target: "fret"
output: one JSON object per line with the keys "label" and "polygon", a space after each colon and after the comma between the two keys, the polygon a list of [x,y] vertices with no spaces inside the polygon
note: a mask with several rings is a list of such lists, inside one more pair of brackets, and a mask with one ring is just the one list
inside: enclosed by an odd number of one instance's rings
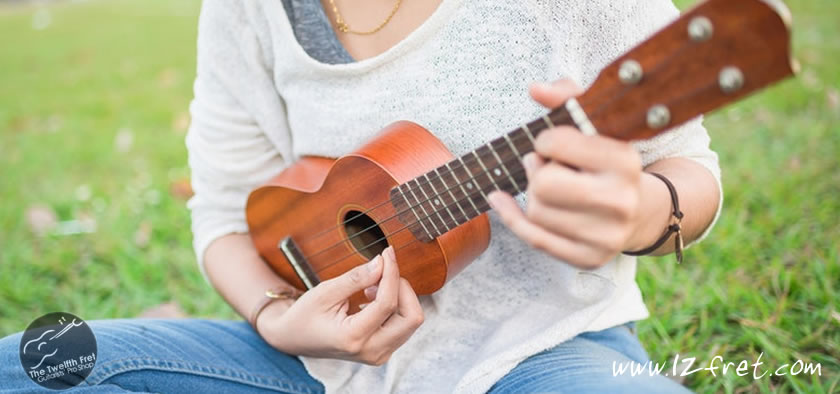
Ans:
{"label": "fret", "polygon": [[[440,231],[431,219],[431,217],[423,206],[410,184],[410,182],[409,182],[407,183],[406,184],[411,194],[417,202],[424,214],[424,219],[428,219],[431,225],[433,225],[434,229],[435,229],[438,236],[443,234]],[[433,240],[436,237],[432,237]]]}
{"label": "fret", "polygon": [[483,170],[485,174],[490,180],[498,191],[502,191],[502,190],[496,182],[492,175],[482,161],[476,151],[471,152],[476,158],[479,164]]}
{"label": "fret", "polygon": [[[437,168],[435,168],[434,171],[437,176],[441,181],[445,189],[451,197],[453,201],[454,205],[456,205],[460,211],[463,216],[464,220],[467,221],[469,217],[466,213],[462,207],[460,202],[454,194],[449,186],[441,175]],[[448,162],[446,165],[448,169]],[[458,223],[457,219],[455,223]]]}
{"label": "fret", "polygon": [[[449,163],[447,162],[445,166],[449,172],[453,177],[455,179],[456,183],[460,188],[465,197],[475,211],[477,216],[481,211],[477,207],[473,201],[472,198],[457,176],[456,172],[451,168]],[[468,217],[465,213],[465,217]]]}
{"label": "fret", "polygon": [[523,124],[521,127],[521,128],[534,146],[536,146],[536,142],[534,137],[531,132],[527,124]]}
{"label": "fret", "polygon": [[[437,215],[443,225],[445,231],[441,232],[440,229],[437,229],[437,224],[435,224],[436,230],[438,231],[439,235],[449,230],[445,220],[443,218],[439,211],[431,203],[431,199],[419,182],[418,178],[413,179],[423,195],[426,199],[426,202],[430,204],[430,208],[432,211],[432,213]],[[432,219],[430,214],[430,220],[434,225],[434,220]],[[422,203],[420,203],[422,208],[423,208]]]}
{"label": "fret", "polygon": [[512,150],[512,151],[515,155],[517,159],[522,160],[524,156],[520,154],[519,150],[516,147],[511,140],[508,134],[504,134],[504,138]]}
{"label": "fret", "polygon": [[509,139],[521,158],[525,156],[526,154],[534,151],[535,147],[527,136],[522,129],[517,129],[517,130],[509,134]]}
{"label": "fret", "polygon": [[547,114],[543,114],[545,115],[542,115],[542,118],[545,123],[546,126],[549,127],[554,128],[555,126],[553,122]]}
{"label": "fret", "polygon": [[[440,193],[436,189],[430,178],[428,177],[428,173],[426,173],[423,175],[427,182],[432,188],[435,197],[434,202],[436,213],[437,213],[441,210],[436,207],[442,205],[451,218],[453,219],[454,225],[458,225],[459,223],[457,219],[453,214],[449,208],[449,206],[442,198]],[[445,220],[443,224],[446,224]]]}
{"label": "fret", "polygon": [[485,202],[489,204],[489,199],[488,201],[487,196],[477,182],[475,182],[476,179],[472,172],[469,168],[465,163],[462,157],[457,158],[460,162],[463,168],[465,168],[469,176],[469,181],[465,184],[467,184],[467,188],[471,189],[474,184],[482,196],[484,198]]}
{"label": "fret", "polygon": [[416,218],[421,225],[424,231],[425,231],[431,240],[435,238],[430,232],[415,210],[415,206],[408,201],[407,197],[402,190],[402,185],[398,185],[397,189],[404,200]]}
{"label": "fret", "polygon": [[[524,172],[524,164],[521,162],[524,156],[510,136],[510,134],[505,134],[504,138],[515,156],[516,160],[518,160],[516,164],[520,166],[522,171]],[[522,174],[522,181],[517,183],[518,187],[527,189],[528,183],[527,174]],[[522,184],[522,186],[518,185]]]}
{"label": "fret", "polygon": [[492,142],[487,144],[488,147],[495,158],[504,172],[507,176],[518,193],[522,193],[523,192],[515,180],[512,176],[507,167],[497,152],[492,145]]}

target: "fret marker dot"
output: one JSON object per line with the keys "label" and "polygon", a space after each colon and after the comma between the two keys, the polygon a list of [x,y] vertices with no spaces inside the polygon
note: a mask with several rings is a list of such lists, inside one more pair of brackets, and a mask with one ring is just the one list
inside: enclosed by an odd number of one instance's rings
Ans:
{"label": "fret marker dot", "polygon": [[496,168],[495,170],[494,168],[494,173],[496,176],[500,176],[502,175],[502,171],[498,168]]}
{"label": "fret marker dot", "polygon": [[440,205],[440,201],[437,199],[435,199],[434,202],[435,205]]}
{"label": "fret marker dot", "polygon": [[468,189],[472,189],[473,187],[472,183],[467,183],[466,185]]}

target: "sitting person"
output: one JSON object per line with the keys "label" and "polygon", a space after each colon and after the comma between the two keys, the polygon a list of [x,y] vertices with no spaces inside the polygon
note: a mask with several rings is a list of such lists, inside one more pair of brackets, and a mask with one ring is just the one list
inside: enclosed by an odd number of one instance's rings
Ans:
{"label": "sitting person", "polygon": [[[407,118],[431,130],[458,156],[581,93],[574,80],[588,86],[604,66],[679,14],[670,0],[457,1],[284,0],[276,2],[204,0],[199,24],[198,69],[187,144],[195,194],[191,202],[195,251],[203,274],[235,311],[251,321],[177,320],[120,320],[91,322],[100,349],[95,368],[80,388],[90,392],[422,392],[536,392],[673,393],[687,390],[663,376],[613,376],[613,363],[648,360],[633,323],[649,316],[635,279],[637,259],[621,252],[644,250],[661,238],[672,216],[671,192],[656,172],[672,182],[683,212],[682,235],[687,242],[697,241],[712,225],[720,206],[719,166],[700,119],[656,138],[630,144],[560,126],[544,132],[535,143],[538,154],[526,157],[530,189],[519,201],[500,192],[490,194],[492,239],[489,249],[437,293],[419,297],[401,275],[392,249],[342,276],[324,281],[298,298],[265,299],[266,289],[281,292],[292,289],[260,257],[247,233],[244,209],[248,193],[303,156],[339,157],[368,140],[390,122]],[[36,390],[17,363],[19,334],[1,340],[0,390]],[[347,315],[347,297],[364,290],[372,302],[358,314]],[[653,252],[660,255],[674,252],[673,239]]]}

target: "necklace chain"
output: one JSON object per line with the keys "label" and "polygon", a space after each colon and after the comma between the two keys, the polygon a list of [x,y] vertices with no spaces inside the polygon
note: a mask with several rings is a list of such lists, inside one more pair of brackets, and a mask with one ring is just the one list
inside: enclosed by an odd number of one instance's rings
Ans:
{"label": "necklace chain", "polygon": [[360,35],[371,35],[376,33],[386,26],[391,20],[399,8],[403,0],[396,0],[394,5],[389,14],[383,22],[373,29],[368,31],[360,31],[352,29],[344,20],[339,11],[335,3],[335,0],[328,0],[331,6],[335,16],[335,20],[338,30],[344,33],[348,33]]}

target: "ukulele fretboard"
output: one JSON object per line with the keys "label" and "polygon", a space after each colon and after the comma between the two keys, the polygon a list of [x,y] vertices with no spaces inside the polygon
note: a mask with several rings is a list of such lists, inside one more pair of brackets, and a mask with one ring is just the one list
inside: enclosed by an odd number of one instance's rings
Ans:
{"label": "ukulele fretboard", "polygon": [[390,191],[390,198],[401,220],[418,240],[428,242],[491,209],[486,196],[493,191],[502,191],[515,195],[527,190],[528,182],[522,160],[523,156],[533,151],[536,138],[543,131],[552,126],[575,125],[564,105],[548,114],[500,137],[448,163],[396,187]]}

